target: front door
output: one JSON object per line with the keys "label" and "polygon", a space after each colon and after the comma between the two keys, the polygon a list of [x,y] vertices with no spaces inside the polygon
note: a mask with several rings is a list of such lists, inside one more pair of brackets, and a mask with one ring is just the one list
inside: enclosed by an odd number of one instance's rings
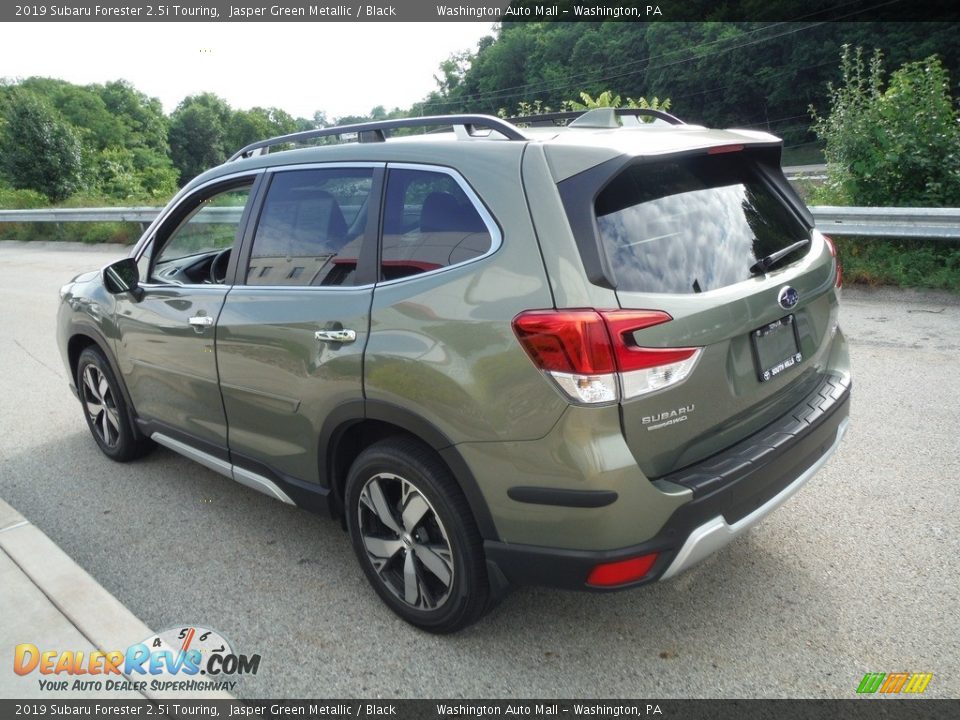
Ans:
{"label": "front door", "polygon": [[227,436],[225,415],[219,389],[215,349],[216,322],[231,285],[227,283],[236,264],[231,258],[243,226],[254,179],[246,177],[201,189],[176,206],[161,226],[140,261],[143,294],[140,300],[124,295],[117,305],[117,358],[139,418],[152,423],[148,431],[172,435],[226,460]]}

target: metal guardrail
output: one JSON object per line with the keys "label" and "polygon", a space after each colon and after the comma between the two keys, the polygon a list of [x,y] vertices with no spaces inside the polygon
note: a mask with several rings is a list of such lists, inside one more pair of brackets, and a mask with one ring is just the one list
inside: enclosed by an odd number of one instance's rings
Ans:
{"label": "metal guardrail", "polygon": [[[811,209],[818,229],[825,233],[840,236],[921,238],[950,241],[960,241],[960,208],[874,208],[827,206],[812,206]],[[133,207],[129,208],[64,208],[29,210],[0,210],[0,222],[134,222],[144,227],[155,219],[161,208]],[[222,207],[208,207],[195,217],[195,221],[216,223],[233,220],[240,208]]]}
{"label": "metal guardrail", "polygon": [[0,210],[0,222],[124,222],[151,223],[158,215],[162,208],[148,207],[106,207],[102,208],[60,208],[17,210]]}
{"label": "metal guardrail", "polygon": [[847,236],[905,238],[921,238],[937,240],[960,240],[960,208],[878,208],[823,206],[812,206],[810,209],[814,217],[817,229],[829,235]]}
{"label": "metal guardrail", "polygon": [[[56,208],[29,210],[0,210],[0,222],[51,222],[55,223],[76,222],[121,222],[138,223],[143,231],[158,216],[163,208],[147,207],[106,207],[102,208]],[[242,213],[242,207],[206,207],[192,217],[192,222],[215,224],[219,223],[238,222]]]}
{"label": "metal guardrail", "polygon": [[788,180],[792,181],[801,179],[806,180],[823,180],[827,178],[827,165],[823,164],[813,164],[809,165],[804,165],[783,167],[783,171]]}

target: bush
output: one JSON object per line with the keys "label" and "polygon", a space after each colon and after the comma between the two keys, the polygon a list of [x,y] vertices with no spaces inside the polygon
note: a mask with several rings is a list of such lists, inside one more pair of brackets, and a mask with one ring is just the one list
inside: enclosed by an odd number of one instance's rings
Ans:
{"label": "bush", "polygon": [[844,284],[890,285],[904,287],[940,289],[960,292],[960,248],[947,242],[924,240],[870,239],[845,237],[834,237],[843,265]]}
{"label": "bush", "polygon": [[0,185],[0,208],[5,209],[31,209],[47,207],[50,203],[48,198],[41,193],[34,190],[24,189],[15,189],[4,185]]}
{"label": "bush", "polygon": [[936,56],[904,65],[893,73],[884,90],[882,52],[876,50],[867,66],[861,47],[854,50],[845,45],[841,57],[842,82],[838,87],[830,86],[830,113],[822,118],[811,105],[813,129],[826,144],[825,151],[829,177],[826,185],[814,194],[814,202],[825,204],[843,204],[869,206],[915,206],[928,207],[960,205],[960,118],[951,96],[948,74]]}
{"label": "bush", "polygon": [[43,100],[26,91],[15,89],[6,96],[2,114],[5,122],[0,129],[0,166],[5,177],[14,188],[33,190],[42,193],[55,202],[66,198],[82,185],[82,148],[80,140],[74,129],[60,117],[58,113]]}

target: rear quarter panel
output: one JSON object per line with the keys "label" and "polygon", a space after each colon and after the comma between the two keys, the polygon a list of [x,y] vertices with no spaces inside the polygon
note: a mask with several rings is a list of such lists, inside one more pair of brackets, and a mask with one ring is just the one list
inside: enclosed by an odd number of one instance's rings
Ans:
{"label": "rear quarter panel", "polygon": [[502,153],[486,152],[472,156],[469,166],[456,167],[484,203],[502,231],[502,245],[493,255],[449,269],[376,286],[373,298],[369,339],[365,355],[365,391],[367,399],[398,405],[424,418],[454,443],[473,440],[518,440],[544,437],[558,420],[567,405],[529,360],[513,334],[511,320],[523,309],[552,307],[553,301],[520,180],[520,153],[506,147]]}

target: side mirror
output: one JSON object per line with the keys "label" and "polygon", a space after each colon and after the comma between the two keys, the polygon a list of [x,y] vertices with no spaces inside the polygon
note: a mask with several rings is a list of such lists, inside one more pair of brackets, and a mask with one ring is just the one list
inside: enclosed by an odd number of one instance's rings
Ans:
{"label": "side mirror", "polygon": [[131,293],[134,300],[139,301],[143,296],[143,291],[139,284],[139,272],[136,262],[133,258],[128,257],[106,266],[103,271],[103,277],[105,288],[112,294]]}

